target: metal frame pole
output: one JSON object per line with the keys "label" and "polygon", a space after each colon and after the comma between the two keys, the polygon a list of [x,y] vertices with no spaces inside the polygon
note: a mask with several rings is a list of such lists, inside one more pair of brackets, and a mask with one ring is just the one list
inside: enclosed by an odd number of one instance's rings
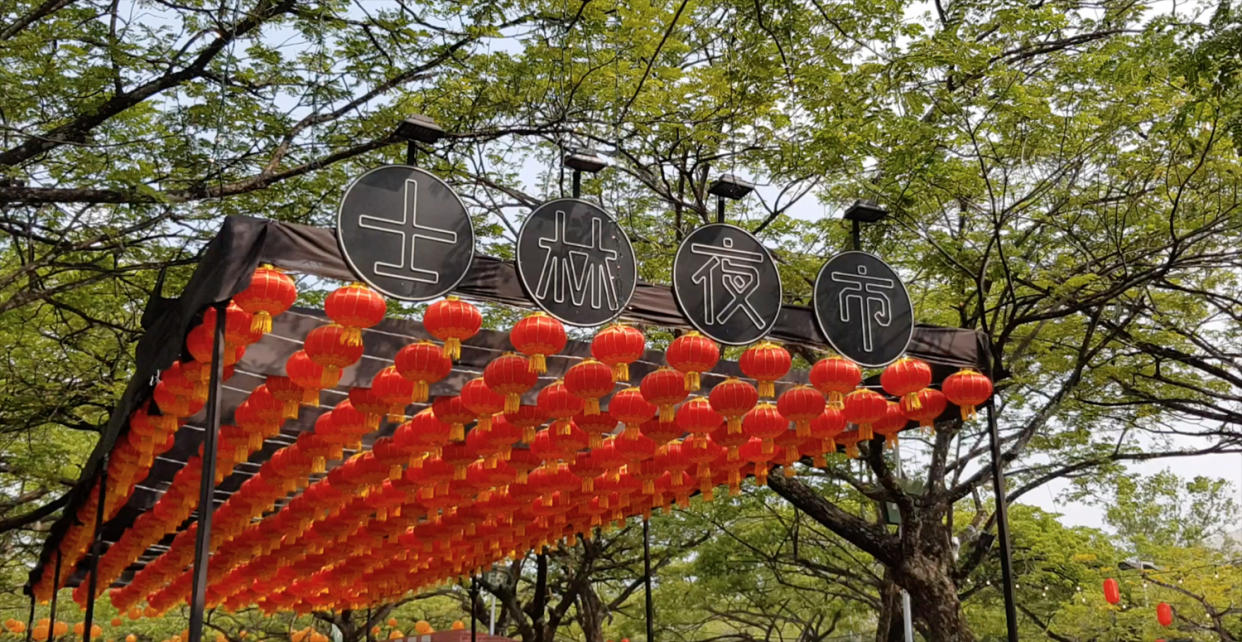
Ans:
{"label": "metal frame pole", "polygon": [[105,505],[107,494],[109,456],[105,455],[102,460],[95,523],[94,534],[91,547],[87,602],[84,620],[83,642],[91,642],[91,630],[93,623],[94,609],[97,591],[98,573],[98,564],[102,546],[102,530],[105,513]]}
{"label": "metal frame pole", "polygon": [[32,642],[35,612],[36,608],[36,600],[32,592],[30,596],[30,604],[25,635],[25,642]]}
{"label": "metal frame pole", "polygon": [[995,398],[988,398],[986,408],[991,454],[991,468],[995,496],[998,537],[1000,541],[1003,590],[1007,630],[1007,638],[1009,642],[1018,642],[1018,627],[1013,582],[1013,574],[1007,515],[1005,483],[1001,466],[1001,455],[997,422],[995,414]]}
{"label": "metal frame pole", "polygon": [[470,636],[471,642],[477,642],[477,619],[476,615],[478,606],[479,588],[477,582],[476,577],[472,574],[470,587],[471,601],[470,611],[471,619],[471,631]]}
{"label": "metal frame pole", "polygon": [[206,429],[202,450],[202,463],[198,509],[198,526],[196,535],[188,642],[201,642],[203,628],[209,557],[207,549],[210,539],[211,518],[214,512],[214,480],[216,464],[217,438],[220,426],[220,387],[222,372],[227,305],[227,301],[214,304],[216,318],[206,420]]}
{"label": "metal frame pole", "polygon": [[51,598],[49,624],[47,638],[47,642],[51,642],[54,638],[54,633],[56,621],[57,599],[61,575],[62,561],[62,555],[60,549],[57,547],[54,574],[53,590]]}
{"label": "metal frame pole", "polygon": [[415,140],[408,140],[406,150],[406,164],[410,166],[417,167],[417,148]]}
{"label": "metal frame pole", "polygon": [[645,588],[645,608],[646,630],[647,642],[654,642],[654,614],[651,579],[651,566],[649,540],[649,519],[644,517],[643,522],[643,545],[644,567],[645,576],[644,580]]}

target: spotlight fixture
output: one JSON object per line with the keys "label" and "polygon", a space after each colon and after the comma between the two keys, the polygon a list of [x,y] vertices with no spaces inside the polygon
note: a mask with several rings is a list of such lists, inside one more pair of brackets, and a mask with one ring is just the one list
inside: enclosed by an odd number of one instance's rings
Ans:
{"label": "spotlight fixture", "polygon": [[408,117],[398,124],[395,133],[395,137],[402,140],[425,143],[434,143],[444,136],[444,130],[430,117],[420,114],[415,114]]}
{"label": "spotlight fixture", "polygon": [[708,188],[708,193],[717,196],[717,223],[725,223],[725,199],[738,200],[746,196],[754,190],[754,184],[731,174],[723,174],[712,182]]}
{"label": "spotlight fixture", "polygon": [[884,218],[888,215],[888,211],[877,203],[873,201],[862,199],[858,199],[844,211],[843,218],[847,220],[862,222],[875,222]]}
{"label": "spotlight fixture", "polygon": [[607,167],[608,162],[603,158],[594,150],[587,148],[569,148],[566,152],[563,162],[564,166],[577,171],[591,173],[596,173]]}

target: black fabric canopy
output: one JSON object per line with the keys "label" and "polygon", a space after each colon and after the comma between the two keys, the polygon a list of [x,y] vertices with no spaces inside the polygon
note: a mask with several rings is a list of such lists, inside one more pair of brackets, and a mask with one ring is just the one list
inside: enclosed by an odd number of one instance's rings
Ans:
{"label": "black fabric canopy", "polygon": [[[244,289],[258,264],[269,263],[291,272],[346,281],[354,279],[340,253],[333,230],[238,216],[227,218],[217,236],[205,248],[197,268],[180,298],[152,297],[143,314],[144,333],[136,349],[136,370],[68,498],[62,517],[52,526],[37,566],[30,573],[30,583],[37,581],[89,494],[106,456],[128,429],[128,417],[149,398],[158,373],[183,355],[185,336],[209,305],[227,300]],[[364,385],[406,344],[428,336],[417,321],[389,318],[364,333],[365,352],[361,363],[346,369],[338,388],[324,392],[325,403],[284,424],[281,436],[268,439],[263,449],[241,464],[216,489],[216,504],[223,502],[276,451],[313,426],[316,418],[355,386]],[[281,375],[286,358],[299,348],[307,331],[328,321],[322,311],[297,308],[276,318],[271,332],[247,350],[234,375],[222,383],[222,424],[231,422],[233,409],[268,375]],[[122,509],[104,525],[103,542],[114,543],[142,512],[150,509],[203,441],[204,420],[202,412],[178,428],[173,448],[158,456],[146,479],[138,483]],[[907,353],[933,364],[936,381],[964,366],[990,373],[986,336],[976,331],[918,325]],[[463,298],[526,308],[535,307],[524,293],[512,262],[477,255],[469,272],[454,292]],[[506,333],[485,330],[464,343],[462,357],[448,377],[432,386],[431,395],[456,394],[467,380],[478,375],[491,359],[510,348]],[[622,319],[641,324],[683,329],[691,327],[680,314],[668,286],[640,283]],[[820,350],[828,349],[808,307],[788,305],[783,307],[770,339]],[[588,343],[571,341],[565,352],[549,357],[545,379],[557,379],[569,366],[590,354]],[[172,535],[145,552],[118,582],[125,584],[136,570],[162,553]],[[662,353],[650,351],[634,366],[633,381],[663,363]],[[87,567],[85,560],[63,572],[70,587],[83,582]],[[741,374],[735,363],[722,361],[707,379]],[[793,371],[782,381],[785,385],[806,382],[806,371]],[[394,425],[384,424],[379,433],[367,438],[364,449],[379,436],[392,433]]]}

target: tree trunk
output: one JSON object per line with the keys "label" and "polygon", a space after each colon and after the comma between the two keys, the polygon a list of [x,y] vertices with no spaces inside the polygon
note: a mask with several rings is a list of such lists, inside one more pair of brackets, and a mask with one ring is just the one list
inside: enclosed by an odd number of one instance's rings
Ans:
{"label": "tree trunk", "polygon": [[576,618],[585,638],[585,642],[604,642],[602,627],[607,614],[606,607],[593,588],[588,584],[579,592],[576,613]]}

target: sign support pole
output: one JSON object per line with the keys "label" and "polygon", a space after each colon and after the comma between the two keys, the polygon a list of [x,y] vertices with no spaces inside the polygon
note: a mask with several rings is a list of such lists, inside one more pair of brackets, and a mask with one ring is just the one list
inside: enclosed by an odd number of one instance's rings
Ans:
{"label": "sign support pole", "polygon": [[576,199],[581,197],[581,170],[574,169],[572,173],[572,196]]}
{"label": "sign support pole", "polygon": [[220,426],[220,387],[224,354],[224,338],[226,323],[227,301],[214,304],[216,315],[213,342],[213,354],[209,385],[209,396],[207,404],[206,427],[202,451],[202,467],[198,508],[198,527],[196,532],[188,642],[201,642],[203,625],[209,560],[208,547],[210,540],[211,519],[214,512],[214,487],[217,447],[217,436]]}
{"label": "sign support pole", "polygon": [[53,592],[51,597],[49,622],[47,638],[47,642],[51,642],[54,638],[54,631],[56,622],[57,600],[61,575],[62,557],[61,551],[57,547],[54,574]]}
{"label": "sign support pole", "polygon": [[1007,515],[1005,483],[1001,466],[1001,455],[997,422],[995,415],[995,398],[989,398],[986,407],[991,453],[991,469],[995,497],[998,535],[1000,542],[1002,575],[1008,642],[1018,642],[1017,620],[1013,581],[1013,575]]}
{"label": "sign support pole", "polygon": [[643,542],[645,598],[646,642],[654,642],[654,612],[652,595],[650,550],[649,541],[649,518],[643,517]]}
{"label": "sign support pole", "polygon": [[91,642],[91,629],[93,625],[94,609],[96,599],[98,575],[98,564],[102,546],[102,530],[105,512],[105,503],[107,495],[108,473],[109,456],[105,455],[101,463],[101,469],[94,532],[91,548],[87,602],[84,620],[83,642]]}

